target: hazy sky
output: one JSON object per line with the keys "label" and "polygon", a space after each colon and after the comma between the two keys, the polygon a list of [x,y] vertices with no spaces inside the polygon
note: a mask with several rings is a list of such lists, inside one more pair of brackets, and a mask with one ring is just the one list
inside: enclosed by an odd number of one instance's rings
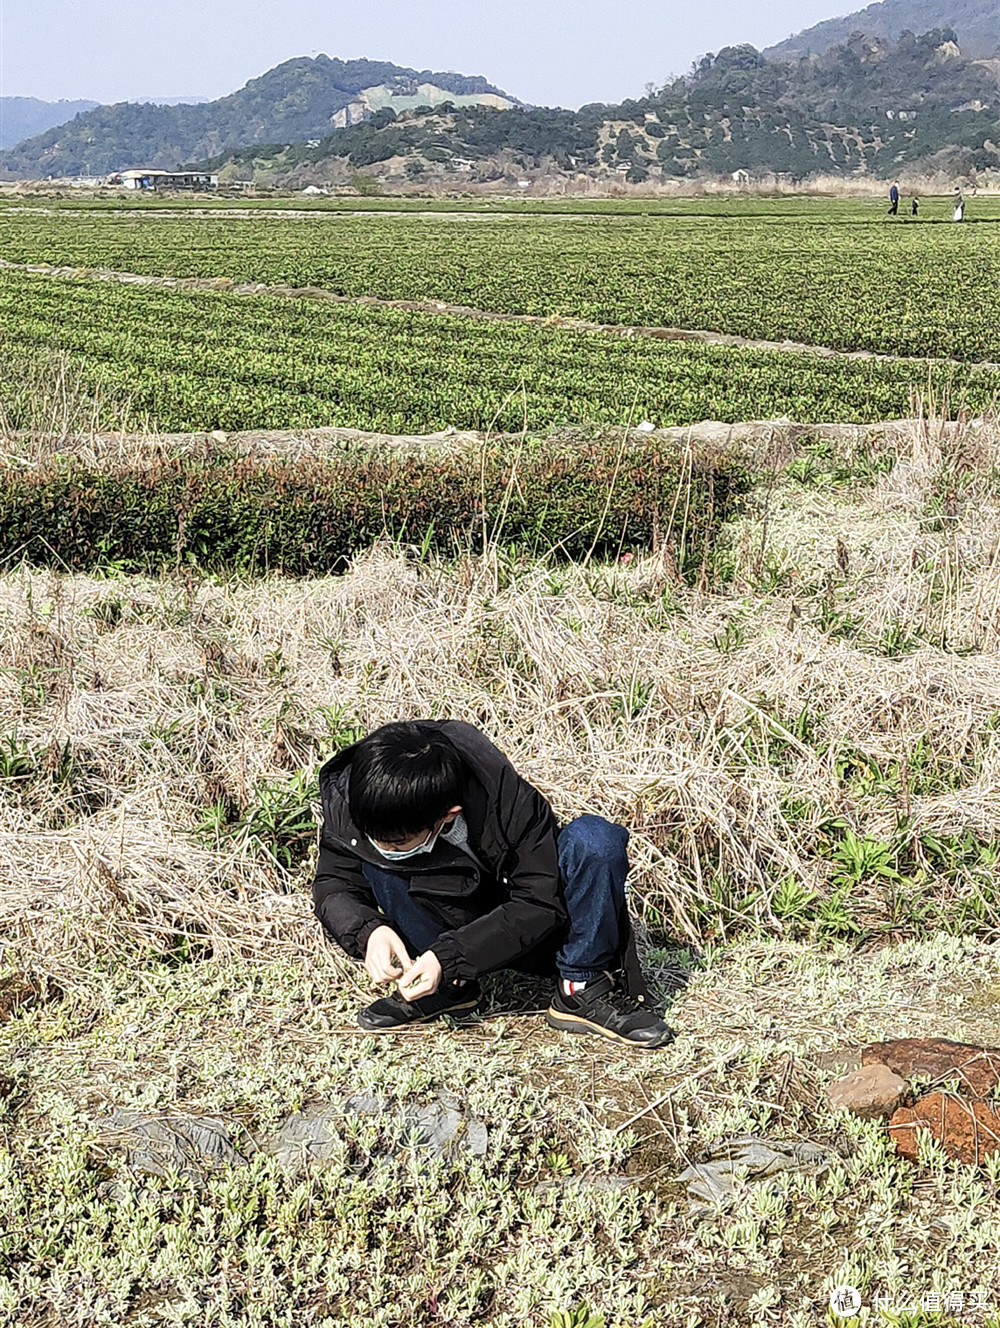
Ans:
{"label": "hazy sky", "polygon": [[686,71],[692,60],[707,51],[744,40],[763,47],[815,22],[860,7],[843,0],[735,0],[682,4],[667,0],[472,0],[365,0],[337,4],[315,0],[282,0],[272,5],[256,0],[47,0],[0,0],[0,94],[113,101],[152,96],[193,95],[222,96],[287,58],[323,52],[332,57],[381,59],[412,67],[482,74],[524,101],[575,107],[587,101],[614,101],[642,94],[644,84]]}

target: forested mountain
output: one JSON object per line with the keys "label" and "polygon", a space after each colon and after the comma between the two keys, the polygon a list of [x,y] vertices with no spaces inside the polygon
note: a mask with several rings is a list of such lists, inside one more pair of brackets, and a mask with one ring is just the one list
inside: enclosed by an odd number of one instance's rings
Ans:
{"label": "forested mountain", "polygon": [[751,46],[730,47],[704,58],[688,77],[675,80],[650,97],[611,106],[596,103],[574,112],[523,107],[501,113],[481,108],[441,108],[431,114],[379,112],[367,122],[332,133],[317,144],[258,146],[218,156],[208,163],[227,177],[279,184],[342,182],[359,169],[387,180],[429,181],[440,175],[482,182],[543,170],[596,177],[620,174],[633,183],[657,178],[784,173],[795,179],[826,173],[894,175],[907,168],[955,173],[1000,167],[1000,87],[992,69],[962,56],[953,30],[944,28],[892,42],[855,36],[842,45],[804,61],[768,61]]}
{"label": "forested mountain", "polygon": [[66,122],[79,113],[91,110],[100,104],[95,101],[67,101],[47,102],[33,97],[1,96],[0,101],[0,149],[10,148],[24,139]]}
{"label": "forested mountain", "polygon": [[173,169],[178,163],[254,143],[289,143],[327,136],[337,118],[354,105],[358,119],[369,111],[364,92],[378,92],[378,101],[391,101],[394,94],[407,104],[425,95],[430,102],[438,89],[440,97],[478,98],[498,104],[514,104],[483,78],[404,68],[390,63],[365,60],[343,61],[322,56],[288,60],[225,98],[200,104],[169,105],[129,103],[96,107],[57,127],[18,143],[16,147],[0,154],[0,176],[21,178],[105,174],[137,166]]}
{"label": "forested mountain", "polygon": [[904,31],[919,33],[935,28],[948,27],[955,30],[963,53],[970,59],[990,58],[1000,55],[1000,6],[996,0],[883,0],[844,17],[824,21],[763,52],[770,59],[793,59],[824,52],[833,46],[845,42],[853,32],[896,41]]}

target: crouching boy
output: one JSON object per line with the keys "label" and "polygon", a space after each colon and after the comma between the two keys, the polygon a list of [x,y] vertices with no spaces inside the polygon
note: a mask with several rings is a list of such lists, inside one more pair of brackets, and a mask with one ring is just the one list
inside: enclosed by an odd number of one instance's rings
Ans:
{"label": "crouching boy", "polygon": [[547,801],[474,726],[458,721],[421,720],[386,725],[329,761],[319,773],[324,818],[313,894],[315,911],[326,932],[365,967],[375,984],[397,983],[395,991],[358,1012],[360,1026],[373,1034],[401,1029],[446,1015],[461,1016],[479,1005],[479,976],[506,967],[557,979],[546,1019],[555,1029],[594,1034],[643,1048],[661,1048],[675,1036],[653,1007],[638,964],[625,898],[627,830],[596,816],[582,816],[560,830]]}

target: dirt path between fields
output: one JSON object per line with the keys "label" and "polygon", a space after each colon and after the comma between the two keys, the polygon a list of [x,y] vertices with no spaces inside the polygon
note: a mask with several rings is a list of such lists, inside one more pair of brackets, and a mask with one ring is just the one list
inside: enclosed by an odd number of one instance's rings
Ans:
{"label": "dirt path between fields", "polygon": [[368,296],[348,296],[315,286],[238,282],[226,277],[213,278],[152,276],[105,269],[15,263],[0,258],[0,270],[35,274],[63,280],[89,280],[178,291],[203,291],[242,295],[311,300],[448,316],[481,321],[538,326],[558,330],[593,333],[629,338],[687,342],[798,354],[848,361],[873,361],[898,364],[970,367],[991,371],[1000,370],[1000,363],[986,360],[964,361],[951,358],[900,356],[863,350],[848,351],[790,340],[774,341],[706,330],[671,327],[600,323],[571,317],[497,312],[434,300],[399,300]]}
{"label": "dirt path between fields", "polygon": [[[30,443],[30,455],[19,455],[0,449],[0,462],[28,467],[44,462],[56,453],[77,455],[96,463],[109,459],[134,461],[143,457],[194,453],[207,458],[220,451],[251,457],[278,456],[290,461],[331,453],[390,450],[479,454],[485,445],[506,439],[515,448],[521,439],[516,435],[495,435],[452,428],[429,434],[390,434],[333,426],[320,426],[308,429],[223,431],[186,433],[68,432],[43,436],[35,433],[11,436]],[[847,454],[878,448],[904,452],[918,440],[924,445],[948,445],[994,427],[989,420],[950,421],[909,418],[861,424],[838,423],[802,424],[787,418],[737,422],[703,421],[692,425],[630,431],[630,436],[685,450],[736,448],[756,452],[768,467],[784,465],[804,447],[819,440],[835,444]],[[569,446],[587,441],[588,430],[561,427],[548,436]]]}
{"label": "dirt path between fields", "polygon": [[538,217],[557,220],[612,221],[641,219],[648,216],[663,217],[669,220],[682,220],[689,216],[696,220],[713,218],[716,214],[699,212],[650,214],[635,212],[576,212],[571,210],[552,212],[535,212],[525,209],[453,209],[300,207],[296,208],[263,207],[249,208],[178,208],[158,207],[103,209],[37,207],[20,206],[12,209],[0,203],[0,212],[8,216],[22,214],[86,218],[101,216],[153,218],[159,220],[185,218],[235,220],[306,219],[397,218],[479,220],[503,219],[530,220]]}

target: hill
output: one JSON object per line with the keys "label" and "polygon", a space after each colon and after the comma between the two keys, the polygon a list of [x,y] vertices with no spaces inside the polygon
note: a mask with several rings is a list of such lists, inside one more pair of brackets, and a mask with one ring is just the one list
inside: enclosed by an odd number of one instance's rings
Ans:
{"label": "hill", "polygon": [[80,113],[90,111],[98,106],[99,102],[86,100],[49,102],[32,97],[2,96],[0,100],[0,150],[10,148],[26,138],[40,134],[51,128],[65,123]]}
{"label": "hill", "polygon": [[501,114],[481,107],[442,106],[432,113],[395,114],[390,107],[379,111],[366,122],[333,132],[317,143],[255,145],[202,162],[228,177],[278,185],[344,183],[361,169],[389,182],[433,182],[440,179],[511,183],[526,173],[609,180],[621,176],[631,183],[700,176],[785,174],[796,180],[819,174],[890,176],[905,171],[959,173],[1000,167],[1000,88],[992,70],[961,55],[953,29],[944,28],[892,42],[856,36],[809,61],[769,61],[752,46],[729,47],[703,59],[689,77],[675,80],[650,97],[613,106],[594,104],[573,112],[525,106]]}
{"label": "hill", "polygon": [[845,42],[854,31],[895,42],[904,31],[923,32],[933,28],[950,27],[956,31],[963,52],[971,59],[991,58],[1000,53],[1000,10],[994,0],[883,0],[844,17],[827,20],[805,30],[768,49],[763,53],[769,59],[794,59],[824,52],[833,46]]}
{"label": "hill", "polygon": [[373,108],[398,100],[399,105],[429,104],[446,99],[480,101],[499,107],[515,103],[483,78],[404,68],[391,63],[365,60],[343,61],[322,55],[288,60],[224,98],[201,104],[172,105],[125,103],[88,110],[68,123],[36,135],[0,154],[0,177],[13,178],[106,174],[135,166],[171,168],[183,161],[256,143],[284,143],[323,138],[337,124],[346,125],[371,114]]}

